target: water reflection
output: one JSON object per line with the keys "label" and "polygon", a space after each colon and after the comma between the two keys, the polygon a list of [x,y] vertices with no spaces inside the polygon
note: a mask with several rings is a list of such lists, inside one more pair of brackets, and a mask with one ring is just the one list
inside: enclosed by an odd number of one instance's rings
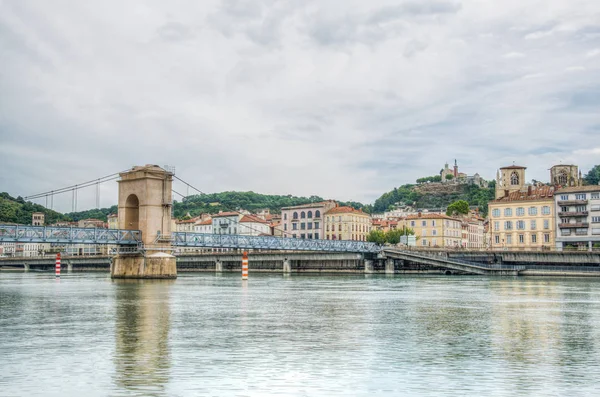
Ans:
{"label": "water reflection", "polygon": [[115,365],[117,386],[126,390],[139,392],[140,395],[163,395],[169,379],[170,361],[170,351],[168,341],[170,326],[169,291],[174,280],[115,280],[116,294],[116,347],[113,360]]}

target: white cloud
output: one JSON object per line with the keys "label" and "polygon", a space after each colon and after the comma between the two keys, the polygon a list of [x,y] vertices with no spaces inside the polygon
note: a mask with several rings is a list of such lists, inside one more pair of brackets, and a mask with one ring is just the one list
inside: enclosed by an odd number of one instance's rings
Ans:
{"label": "white cloud", "polygon": [[[65,0],[50,3],[30,1],[0,3],[0,58],[2,62],[0,106],[0,154],[5,171],[0,177],[0,187],[15,195],[25,195],[91,179],[138,163],[175,164],[178,174],[204,191],[245,190],[371,201],[389,188],[438,172],[444,162],[457,158],[463,171],[493,178],[496,167],[516,161],[528,165],[528,177],[544,180],[550,164],[583,149],[598,132],[600,118],[586,93],[600,88],[600,66],[593,63],[600,44],[595,28],[600,17],[596,0],[503,1],[500,8],[496,1],[332,1],[183,1],[176,7],[159,2],[69,2]],[[103,206],[116,202],[116,185],[102,194]],[[583,172],[595,162],[592,155],[580,159]],[[586,54],[581,67],[572,64]],[[94,203],[82,196],[81,205]],[[67,210],[70,202],[67,196],[62,205]]]}

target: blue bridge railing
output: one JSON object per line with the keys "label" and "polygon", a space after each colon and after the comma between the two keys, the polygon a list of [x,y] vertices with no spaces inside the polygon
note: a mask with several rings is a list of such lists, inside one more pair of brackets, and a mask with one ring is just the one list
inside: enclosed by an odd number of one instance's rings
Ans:
{"label": "blue bridge railing", "polygon": [[381,248],[373,243],[356,241],[336,240],[316,240],[308,239],[286,238],[271,236],[256,236],[213,234],[192,233],[186,232],[174,232],[172,235],[172,241],[174,246],[185,247],[220,248],[258,249],[271,250],[286,250],[309,251],[332,252],[379,253]]}
{"label": "blue bridge railing", "polygon": [[141,232],[137,230],[104,229],[90,228],[80,228],[41,226],[0,225],[0,242],[42,243],[77,244],[104,244],[127,245],[137,245],[141,244]]}

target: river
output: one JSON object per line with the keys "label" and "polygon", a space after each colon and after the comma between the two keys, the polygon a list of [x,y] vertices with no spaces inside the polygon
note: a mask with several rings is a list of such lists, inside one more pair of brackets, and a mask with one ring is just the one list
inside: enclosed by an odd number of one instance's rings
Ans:
{"label": "river", "polygon": [[600,388],[600,279],[427,276],[289,276],[251,273],[249,282],[242,282],[238,274],[217,275],[210,273],[184,274],[172,281],[113,281],[104,273],[71,273],[58,280],[45,272],[5,273],[0,273],[0,396],[436,396],[596,396]]}

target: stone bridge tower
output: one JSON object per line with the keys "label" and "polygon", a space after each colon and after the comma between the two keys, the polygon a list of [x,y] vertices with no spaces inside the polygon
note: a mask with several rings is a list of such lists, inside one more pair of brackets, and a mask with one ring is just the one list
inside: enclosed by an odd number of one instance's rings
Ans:
{"label": "stone bridge tower", "polygon": [[176,258],[172,255],[171,232],[172,188],[173,174],[156,165],[135,166],[130,170],[120,174],[119,189],[118,214],[119,229],[136,230],[141,230],[144,251],[133,254],[120,254],[115,257],[111,266],[111,278],[176,278]]}

